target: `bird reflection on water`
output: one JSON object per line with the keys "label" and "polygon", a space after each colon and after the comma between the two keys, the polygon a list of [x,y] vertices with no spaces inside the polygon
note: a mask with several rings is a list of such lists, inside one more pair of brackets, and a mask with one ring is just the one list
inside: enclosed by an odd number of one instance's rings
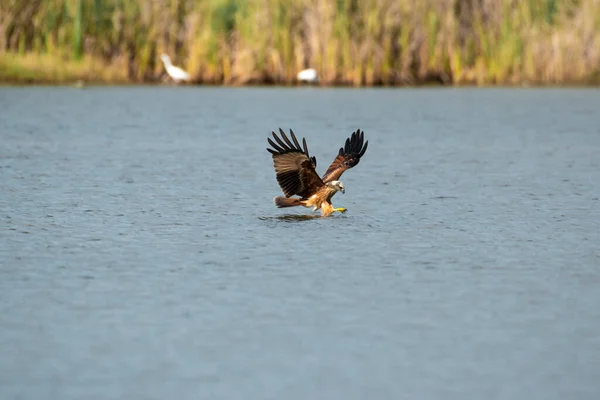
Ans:
{"label": "bird reflection on water", "polygon": [[265,217],[258,217],[259,220],[268,221],[275,221],[294,222],[298,222],[327,218],[322,216],[319,214],[314,215],[296,214],[284,214],[284,215]]}

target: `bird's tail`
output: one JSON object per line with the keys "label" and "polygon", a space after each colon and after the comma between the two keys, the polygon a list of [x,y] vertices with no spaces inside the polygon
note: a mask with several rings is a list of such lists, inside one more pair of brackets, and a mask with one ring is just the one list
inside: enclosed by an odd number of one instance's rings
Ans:
{"label": "bird's tail", "polygon": [[299,206],[303,205],[300,199],[296,198],[288,198],[280,196],[276,196],[273,201],[276,206],[276,207],[281,208],[288,207]]}

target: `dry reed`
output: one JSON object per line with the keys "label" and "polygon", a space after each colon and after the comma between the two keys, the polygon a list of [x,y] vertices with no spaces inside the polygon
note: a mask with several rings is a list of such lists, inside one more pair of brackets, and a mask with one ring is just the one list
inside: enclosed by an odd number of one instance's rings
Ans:
{"label": "dry reed", "polygon": [[159,80],[164,70],[159,58],[161,53],[168,53],[175,63],[187,69],[195,82],[239,85],[251,83],[293,84],[298,70],[311,66],[318,70],[321,83],[358,86],[412,84],[435,82],[451,84],[559,84],[600,82],[600,0],[233,0],[0,0],[0,80],[64,80],[70,77],[89,80],[146,82]]}

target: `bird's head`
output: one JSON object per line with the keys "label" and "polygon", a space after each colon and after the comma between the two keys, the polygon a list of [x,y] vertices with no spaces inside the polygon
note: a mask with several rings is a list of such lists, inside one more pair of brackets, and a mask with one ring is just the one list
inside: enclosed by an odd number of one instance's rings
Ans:
{"label": "bird's head", "polygon": [[333,188],[337,191],[341,191],[342,193],[346,193],[345,192],[344,184],[340,181],[330,181],[332,182],[328,182],[327,185]]}
{"label": "bird's head", "polygon": [[166,64],[171,64],[171,60],[169,56],[166,54],[162,54],[161,57],[162,61]]}

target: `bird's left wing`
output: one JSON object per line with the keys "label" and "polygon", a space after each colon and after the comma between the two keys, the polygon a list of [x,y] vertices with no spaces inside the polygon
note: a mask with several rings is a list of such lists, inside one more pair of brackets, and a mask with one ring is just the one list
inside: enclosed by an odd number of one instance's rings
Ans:
{"label": "bird's left wing", "polygon": [[346,139],[344,147],[339,149],[339,153],[327,170],[322,179],[325,183],[340,179],[343,172],[357,165],[367,149],[368,145],[368,141],[364,142],[364,132],[359,129],[352,133],[351,137]]}

